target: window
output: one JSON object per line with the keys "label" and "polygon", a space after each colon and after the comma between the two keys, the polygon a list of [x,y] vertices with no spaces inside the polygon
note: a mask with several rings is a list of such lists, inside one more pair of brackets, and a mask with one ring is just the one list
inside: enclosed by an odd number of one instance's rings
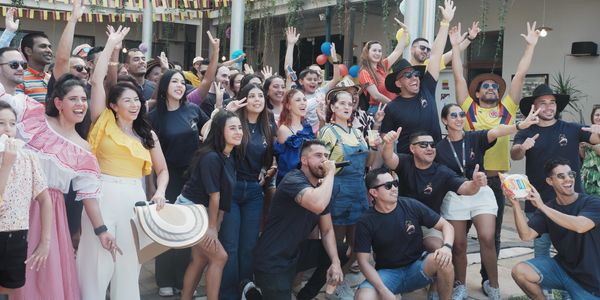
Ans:
{"label": "window", "polygon": [[[498,46],[498,40],[500,31],[489,31],[485,33],[485,38],[483,38],[483,34],[480,34],[476,41],[469,46],[467,57],[467,70],[468,68],[467,81],[469,82],[478,75],[484,73],[492,73],[502,76],[503,41],[501,38]],[[496,58],[496,48],[499,47],[498,53]]]}

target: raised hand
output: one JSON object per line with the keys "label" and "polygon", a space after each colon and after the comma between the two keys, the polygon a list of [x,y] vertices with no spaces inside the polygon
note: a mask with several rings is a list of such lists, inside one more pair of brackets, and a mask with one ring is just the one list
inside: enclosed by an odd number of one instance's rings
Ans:
{"label": "raised hand", "polygon": [[379,103],[378,108],[374,116],[374,121],[377,123],[381,123],[383,120],[385,116],[385,112],[384,111],[387,106],[387,104],[385,104]]}
{"label": "raised hand", "polygon": [[539,133],[537,134],[536,134],[532,137],[528,137],[522,144],[523,149],[526,151],[530,149],[534,146],[536,141],[539,137]]}
{"label": "raised hand", "polygon": [[114,43],[116,45],[122,43],[123,40],[130,30],[130,28],[128,27],[119,26],[116,31],[111,25],[107,25],[107,33],[108,37],[107,44],[110,42]]}
{"label": "raised hand", "polygon": [[10,7],[7,11],[5,19],[5,27],[7,31],[14,32],[18,31],[19,25],[19,19],[15,19],[17,15],[17,9],[14,7]]}
{"label": "raised hand", "polygon": [[531,25],[531,27],[529,22],[527,22],[527,34],[521,34],[521,35],[526,41],[528,45],[535,46],[537,43],[540,35],[539,30],[536,30],[536,22],[535,22]]}
{"label": "raised hand", "polygon": [[535,110],[535,106],[533,104],[526,119],[519,123],[519,127],[520,129],[524,129],[528,128],[532,125],[537,124],[539,123],[539,119],[538,115],[541,110],[541,108],[537,110]]}
{"label": "raised hand", "polygon": [[222,108],[224,97],[224,88],[222,87],[220,82],[215,81],[214,83],[213,81],[213,85],[215,92],[215,103],[214,107],[219,109]]}
{"label": "raised hand", "polygon": [[85,12],[85,8],[86,8],[83,3],[83,0],[74,0],[73,3],[73,12],[71,16],[71,20],[77,21],[78,20],[82,17]]}
{"label": "raised hand", "polygon": [[2,160],[2,166],[8,169],[11,169],[16,160],[17,156],[17,143],[15,139],[13,138],[8,138],[5,142],[5,149],[3,153]]}
{"label": "raised hand", "polygon": [[464,41],[468,33],[466,32],[463,34],[461,34],[461,23],[458,23],[458,25],[451,28],[449,32],[449,37],[452,47],[457,46]]}
{"label": "raised hand", "polygon": [[318,104],[316,112],[317,115],[319,120],[323,122],[326,122],[326,106],[325,101],[319,101]]}
{"label": "raised hand", "polygon": [[161,52],[160,57],[159,55],[158,59],[160,63],[161,69],[165,70],[169,69],[168,60],[168,59],[164,52]]}
{"label": "raised hand", "polygon": [[438,6],[440,10],[443,17],[443,20],[447,22],[451,22],[454,16],[454,15],[456,8],[453,1],[449,0],[444,0],[444,7],[440,6]]}
{"label": "raised hand", "polygon": [[331,45],[331,61],[335,63],[336,62],[338,61],[336,52],[335,43],[332,42]]}
{"label": "raised hand", "polygon": [[334,174],[336,169],[335,165],[335,161],[331,160],[327,160],[322,162],[322,168],[325,174],[326,175],[330,174],[332,175]]}
{"label": "raised hand", "polygon": [[220,39],[216,38],[213,38],[213,37],[210,31],[208,31],[206,32],[210,43],[212,47],[213,51],[218,51],[220,46]]}
{"label": "raised hand", "polygon": [[300,34],[297,34],[296,32],[296,28],[294,27],[287,27],[285,32],[287,44],[289,45],[293,45],[297,43],[299,39]]}
{"label": "raised hand", "polygon": [[272,68],[269,66],[264,66],[262,70],[261,69],[261,74],[262,74],[265,80],[270,77],[273,76]]}
{"label": "raised hand", "polygon": [[399,128],[395,131],[391,131],[385,134],[383,138],[384,143],[388,144],[392,144],[396,141],[397,141],[399,137],[402,130],[402,127],[397,127]]}
{"label": "raised hand", "polygon": [[485,173],[479,171],[479,164],[476,164],[475,168],[474,169],[472,180],[480,187],[486,186],[487,184],[487,177]]}
{"label": "raised hand", "polygon": [[534,207],[539,208],[543,206],[545,204],[544,203],[539,193],[535,188],[536,187],[531,186],[531,189],[527,197],[527,201],[528,199],[532,204]]}
{"label": "raised hand", "polygon": [[474,21],[472,24],[472,25],[468,30],[468,36],[471,40],[476,38],[481,29],[479,26],[479,22],[478,21]]}
{"label": "raised hand", "polygon": [[250,74],[254,74],[254,72],[253,67],[248,64],[244,64],[244,72],[246,75]]}
{"label": "raised hand", "polygon": [[228,111],[235,112],[241,108],[246,106],[248,103],[247,104],[246,99],[245,97],[239,100],[235,100],[231,101],[227,104],[226,109]]}

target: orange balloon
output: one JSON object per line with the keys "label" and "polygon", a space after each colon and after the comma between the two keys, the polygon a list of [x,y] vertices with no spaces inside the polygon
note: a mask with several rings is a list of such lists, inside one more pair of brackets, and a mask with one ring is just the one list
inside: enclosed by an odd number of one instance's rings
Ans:
{"label": "orange balloon", "polygon": [[324,65],[327,61],[327,56],[323,54],[317,56],[316,61],[318,65]]}
{"label": "orange balloon", "polygon": [[348,70],[347,66],[343,64],[340,64],[338,65],[340,74],[342,77],[347,75],[348,74]]}

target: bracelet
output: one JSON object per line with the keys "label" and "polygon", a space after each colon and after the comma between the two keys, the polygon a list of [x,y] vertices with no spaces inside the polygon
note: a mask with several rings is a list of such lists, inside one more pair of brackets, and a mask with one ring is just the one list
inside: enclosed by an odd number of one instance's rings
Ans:
{"label": "bracelet", "polygon": [[442,247],[446,247],[450,249],[451,250],[453,250],[453,246],[452,245],[448,243],[444,243]]}
{"label": "bracelet", "polygon": [[467,35],[467,39],[472,42],[477,38],[475,37],[476,38],[471,38],[471,37]]}
{"label": "bracelet", "polygon": [[94,233],[97,235],[99,235],[103,233],[108,231],[108,228],[104,225],[102,225],[94,229]]}
{"label": "bracelet", "polygon": [[515,126],[518,131],[519,131],[522,129],[519,127],[520,121],[519,121],[515,123]]}
{"label": "bracelet", "polygon": [[447,27],[451,24],[447,21],[440,21],[440,26],[445,26]]}
{"label": "bracelet", "polygon": [[108,65],[111,66],[117,66],[120,64],[117,62],[109,62]]}

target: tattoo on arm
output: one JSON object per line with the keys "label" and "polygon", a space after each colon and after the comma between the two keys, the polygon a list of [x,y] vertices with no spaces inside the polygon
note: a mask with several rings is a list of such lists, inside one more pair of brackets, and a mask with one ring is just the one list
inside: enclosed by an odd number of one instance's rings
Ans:
{"label": "tattoo on arm", "polygon": [[302,190],[297,194],[297,195],[295,199],[295,200],[299,205],[303,205],[302,204],[303,199],[302,199],[304,195],[307,191],[310,188],[306,188]]}

